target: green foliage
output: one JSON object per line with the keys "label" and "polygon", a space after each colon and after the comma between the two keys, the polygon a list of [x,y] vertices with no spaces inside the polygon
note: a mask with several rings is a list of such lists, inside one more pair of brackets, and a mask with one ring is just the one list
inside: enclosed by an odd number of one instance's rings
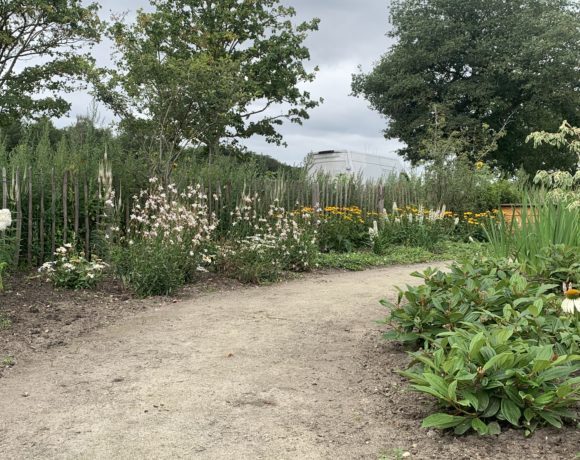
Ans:
{"label": "green foliage", "polygon": [[0,330],[3,330],[8,329],[12,326],[12,322],[11,319],[4,315],[0,314]]}
{"label": "green foliage", "polygon": [[559,149],[563,148],[576,155],[578,160],[572,172],[576,170],[574,175],[567,171],[558,170],[554,172],[550,172],[543,170],[538,172],[533,183],[540,184],[548,189],[547,197],[556,204],[565,205],[571,210],[580,210],[580,128],[571,126],[567,121],[564,121],[556,133],[548,133],[543,131],[531,133],[525,141],[533,141],[535,147],[546,144],[555,147]]}
{"label": "green foliage", "polygon": [[471,258],[474,253],[485,250],[481,244],[473,243],[467,243],[447,242],[441,246],[441,251],[437,252],[432,252],[422,247],[390,246],[382,256],[368,251],[365,252],[361,251],[346,253],[338,253],[334,252],[326,253],[319,253],[316,260],[318,268],[339,269],[353,271],[360,271],[368,268],[394,265],[398,265],[450,260],[462,260],[468,257]]}
{"label": "green foliage", "polygon": [[[97,3],[85,4],[78,0],[9,0],[0,3],[0,125],[7,125],[23,117],[34,117],[39,115],[60,116],[69,111],[70,105],[61,94],[72,89],[71,83],[75,78],[88,76],[92,68],[92,59],[87,55],[82,53],[82,47],[99,40],[101,26],[97,13],[99,7]],[[36,58],[36,64],[27,63],[32,58]]]}
{"label": "green foliage", "polygon": [[[546,270],[547,257],[553,250],[554,246],[558,246],[560,251],[578,250],[580,246],[580,215],[577,210],[568,208],[564,203],[559,204],[545,198],[542,194],[526,194],[521,207],[521,218],[508,220],[501,214],[499,219],[488,222],[485,228],[486,237],[490,243],[490,249],[496,257],[512,257],[519,261],[527,271],[533,274]],[[552,267],[553,269],[560,268],[569,269],[570,267]]]}
{"label": "green foliage", "polygon": [[167,245],[160,239],[153,240],[136,240],[133,244],[113,249],[111,255],[116,274],[122,281],[139,295],[145,297],[155,295],[171,295],[186,282],[186,272],[184,265],[184,260],[187,256],[183,251],[182,247],[175,245]]}
{"label": "green foliage", "polygon": [[273,204],[264,216],[256,208],[259,201],[257,196],[252,197],[246,196],[234,213],[234,219],[224,241],[220,245],[217,256],[216,265],[218,270],[245,283],[273,282],[279,279],[285,271],[301,272],[311,270],[314,266],[318,248],[314,231],[308,215],[298,212],[288,212],[282,207]]}
{"label": "green foliage", "polygon": [[377,227],[378,231],[372,238],[372,245],[373,251],[380,256],[388,250],[389,246],[396,245],[401,245],[413,247],[421,247],[435,252],[441,245],[445,241],[449,239],[455,227],[453,218],[446,218],[440,213],[425,216],[421,211],[421,214],[407,213],[403,215],[391,215],[390,219],[386,218],[379,219],[379,223]]}
{"label": "green foliage", "polygon": [[426,158],[421,148],[422,141],[426,139],[434,104],[446,114],[445,138],[451,139],[458,134],[465,138],[472,151],[479,152],[486,141],[481,135],[482,122],[497,132],[506,131],[506,135],[497,141],[497,149],[488,153],[485,159],[496,163],[503,170],[513,171],[521,166],[531,173],[541,169],[570,169],[577,159],[569,152],[554,152],[546,148],[531,153],[523,141],[530,131],[547,127],[555,129],[563,118],[577,125],[580,96],[574,88],[580,78],[577,57],[580,53],[578,38],[578,3],[571,0],[552,0],[541,2],[534,0],[467,0],[459,2],[452,0],[398,0],[392,3],[390,20],[393,26],[390,36],[396,41],[370,73],[355,75],[353,82],[354,93],[365,97],[375,109],[389,119],[386,137],[401,139],[408,146],[400,151],[409,160],[417,162]]}
{"label": "green foliage", "polygon": [[38,270],[42,273],[46,274],[48,280],[52,282],[56,287],[62,287],[68,289],[87,289],[94,288],[98,282],[102,279],[103,272],[106,266],[99,258],[93,257],[90,261],[86,259],[84,253],[77,251],[72,244],[66,244],[56,249],[55,261],[46,263]]}
{"label": "green foliage", "polygon": [[117,274],[123,281],[142,296],[171,294],[187,281],[192,281],[198,271],[206,271],[204,265],[211,265],[212,259],[209,250],[213,233],[216,227],[215,216],[209,211],[208,198],[200,185],[178,189],[175,185],[161,186],[157,178],[151,178],[148,190],[144,190],[134,197],[128,227],[124,235],[119,235],[120,228],[110,228],[117,234],[112,237],[111,251]]}
{"label": "green foliage", "polygon": [[561,299],[552,292],[561,288],[557,284],[543,284],[551,279],[534,279],[521,272],[519,264],[506,260],[477,258],[467,263],[453,265],[448,273],[429,269],[422,274],[414,274],[424,279],[425,284],[401,290],[396,304],[383,301],[392,311],[386,321],[394,328],[385,337],[411,343],[423,342],[423,349],[412,353],[414,367],[400,373],[410,380],[412,389],[435,397],[446,412],[433,414],[424,420],[423,427],[453,428],[458,435],[472,429],[481,434],[499,434],[502,423],[523,427],[528,434],[543,424],[561,427],[565,420],[576,420],[575,406],[580,399],[580,325],[576,317],[562,315]]}
{"label": "green foliage", "polygon": [[[183,145],[201,143],[208,148],[210,158],[218,153],[220,141],[227,137],[243,138],[258,134],[273,142],[279,143],[283,140],[276,128],[285,120],[297,123],[308,117],[308,110],[318,105],[299,84],[313,80],[315,74],[304,69],[303,62],[309,59],[309,52],[303,44],[309,32],[317,29],[318,19],[294,25],[292,19],[295,15],[294,9],[280,5],[279,0],[225,1],[207,3],[200,0],[178,0],[164,1],[152,0],[153,12],[138,11],[136,23],[129,26],[117,21],[108,31],[119,52],[117,68],[108,83],[97,85],[101,99],[123,118],[124,129],[142,137],[145,151],[156,154],[159,161],[157,172],[167,177],[173,163],[183,151]],[[280,105],[287,107],[275,115],[267,115],[267,108]],[[196,33],[183,33],[192,30]]]}
{"label": "green foliage", "polygon": [[580,398],[580,377],[573,377],[580,368],[580,355],[556,355],[552,344],[532,345],[519,337],[513,338],[514,330],[510,327],[485,327],[477,324],[464,328],[440,334],[429,351],[419,351],[410,355],[420,364],[417,368],[401,372],[411,383],[411,388],[415,391],[434,396],[447,413],[432,414],[423,421],[422,427],[453,428],[456,434],[462,434],[472,429],[481,435],[501,433],[500,423],[524,428],[529,434],[539,426],[547,424],[561,429],[565,420],[575,420],[577,415],[574,409]]}
{"label": "green foliage", "polygon": [[339,208],[341,207],[328,207],[324,210],[324,214],[320,216],[320,222],[317,229],[319,246],[322,252],[348,252],[365,247],[369,246],[369,235],[368,230],[370,221],[367,216],[363,215],[362,211],[357,207]]}

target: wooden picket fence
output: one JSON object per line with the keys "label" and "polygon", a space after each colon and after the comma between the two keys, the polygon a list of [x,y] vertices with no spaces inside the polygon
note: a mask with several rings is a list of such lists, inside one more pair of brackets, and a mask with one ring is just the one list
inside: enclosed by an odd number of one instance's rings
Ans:
{"label": "wooden picket fence", "polygon": [[[93,253],[99,253],[99,246],[106,231],[105,211],[97,173],[66,171],[35,171],[32,167],[8,169],[2,166],[2,208],[12,209],[14,222],[10,230],[0,237],[5,240],[10,237],[14,248],[12,261],[14,266],[34,267],[53,259],[56,248],[67,242],[74,243],[89,256]],[[274,202],[290,210],[305,206],[320,208],[357,206],[365,210],[381,212],[385,207],[389,209],[394,201],[401,206],[424,201],[415,187],[407,186],[404,181],[396,181],[385,184],[365,183],[355,180],[290,180],[282,178],[259,178],[250,183],[239,183],[229,181],[201,184],[208,196],[218,198],[208,200],[210,211],[214,212],[226,227],[231,219],[231,212],[240,202],[244,195],[256,195],[260,198],[258,211],[265,212]],[[123,190],[122,183],[118,181],[114,183],[118,216],[121,227],[127,226],[130,218],[131,194],[138,191]]]}

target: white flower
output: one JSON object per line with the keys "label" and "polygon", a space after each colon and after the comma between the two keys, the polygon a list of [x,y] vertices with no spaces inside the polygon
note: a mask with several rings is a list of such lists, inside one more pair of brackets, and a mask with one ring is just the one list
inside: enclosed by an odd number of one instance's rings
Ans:
{"label": "white flower", "polygon": [[0,209],[0,231],[2,231],[9,227],[12,224],[11,213],[9,209]]}
{"label": "white flower", "polygon": [[572,288],[571,282],[563,285],[565,298],[562,303],[562,309],[565,313],[572,314],[576,312],[580,313],[580,290]]}

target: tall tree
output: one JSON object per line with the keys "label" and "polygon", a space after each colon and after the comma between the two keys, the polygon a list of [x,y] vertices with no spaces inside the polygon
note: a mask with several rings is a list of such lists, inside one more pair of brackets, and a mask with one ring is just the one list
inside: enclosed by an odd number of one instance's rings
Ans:
{"label": "tall tree", "polygon": [[299,124],[308,117],[308,110],[319,104],[299,85],[313,80],[315,72],[306,70],[304,64],[310,53],[303,43],[309,32],[317,29],[318,19],[293,25],[294,9],[280,5],[278,0],[151,0],[155,10],[150,13],[139,11],[134,25],[126,25],[119,21],[111,27],[111,35],[116,45],[118,70],[111,80],[100,87],[100,97],[123,118],[122,126],[145,133],[143,137],[159,151],[159,163],[168,167],[188,143],[207,145],[210,157],[217,152],[220,142],[226,138],[246,138],[255,134],[264,135],[268,141],[280,143],[284,140],[276,129],[285,119]]}
{"label": "tall tree", "polygon": [[0,126],[22,117],[59,116],[69,110],[70,104],[63,98],[63,93],[72,89],[77,78],[87,73],[91,66],[91,58],[86,54],[82,54],[81,48],[99,39],[101,25],[97,15],[98,7],[96,3],[84,6],[82,0],[0,0]]}
{"label": "tall tree", "polygon": [[575,0],[394,0],[391,11],[392,30],[389,35],[397,40],[369,74],[360,73],[353,77],[353,93],[366,98],[374,109],[386,116],[389,122],[384,136],[398,138],[408,145],[399,152],[414,163],[423,159],[421,145],[431,118],[431,108],[436,104],[446,116],[446,133],[473,134],[474,151],[482,151],[476,139],[483,123],[499,133],[504,127],[506,135],[498,141],[498,148],[486,157],[507,171],[523,166],[530,171],[555,167],[571,168],[575,159],[571,155],[553,150],[533,150],[525,144],[526,135],[538,129],[556,129],[563,118],[577,124],[580,120],[580,8]]}

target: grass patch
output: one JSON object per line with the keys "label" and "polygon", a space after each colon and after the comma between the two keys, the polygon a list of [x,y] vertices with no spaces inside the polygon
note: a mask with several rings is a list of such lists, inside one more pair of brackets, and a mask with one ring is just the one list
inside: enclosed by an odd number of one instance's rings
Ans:
{"label": "grass patch", "polygon": [[368,268],[386,266],[401,264],[409,264],[451,260],[460,261],[473,256],[477,253],[484,254],[487,252],[487,248],[484,244],[478,243],[453,243],[449,242],[439,247],[437,251],[432,251],[419,247],[394,246],[389,250],[387,254],[379,256],[369,251],[354,252],[346,253],[333,253],[319,254],[317,261],[319,268],[330,269],[340,269],[352,271],[360,271]]}

